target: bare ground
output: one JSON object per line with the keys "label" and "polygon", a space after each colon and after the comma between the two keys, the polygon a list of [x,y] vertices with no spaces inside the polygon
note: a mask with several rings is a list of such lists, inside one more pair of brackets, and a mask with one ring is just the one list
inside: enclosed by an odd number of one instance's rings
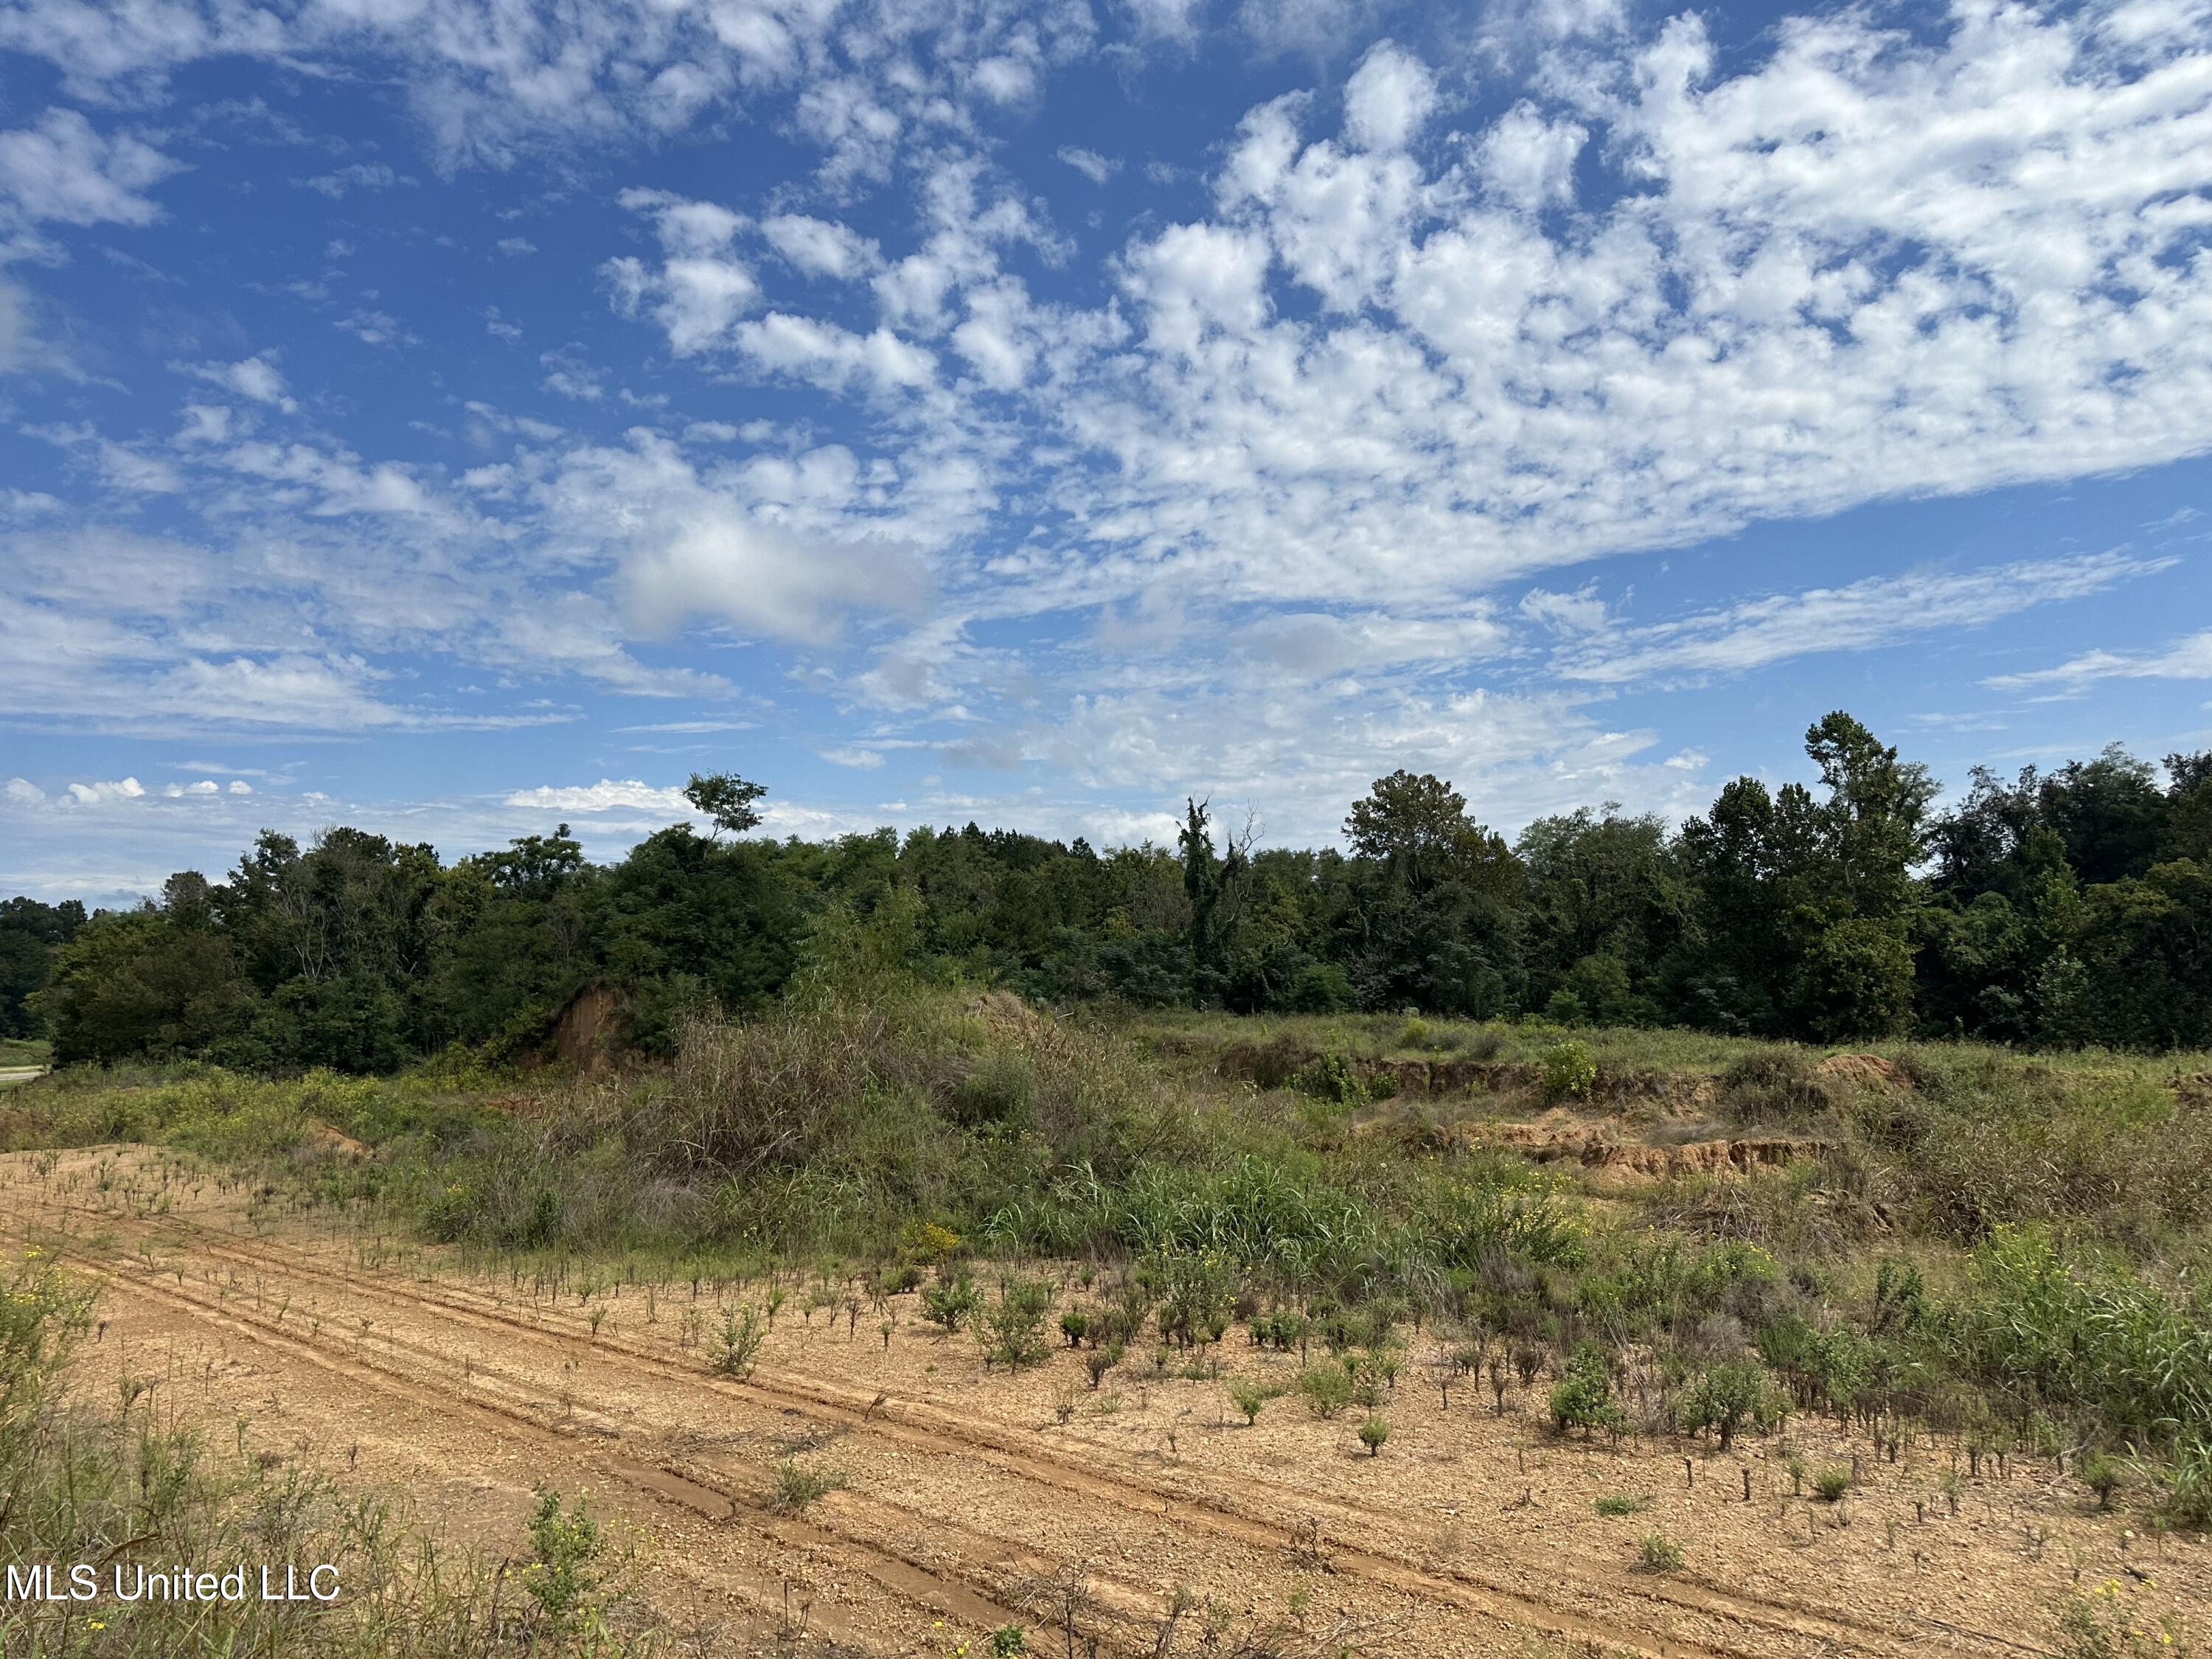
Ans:
{"label": "bare ground", "polygon": [[[1445,1656],[1597,1652],[1674,1656],[2045,1653],[2055,1650],[2053,1613],[2072,1590],[2122,1575],[2145,1607],[2212,1629],[2212,1547],[2153,1533],[2142,1513],[2098,1514],[2079,1484],[2018,1455],[1966,1482],[1956,1516],[1936,1490],[1954,1452],[1921,1443],[1890,1465],[1826,1423],[1796,1421],[1788,1440],[1812,1468],[1857,1459],[1863,1486],[1839,1505],[1792,1498],[1781,1443],[1746,1438],[1726,1457],[1697,1444],[1559,1441],[1540,1425],[1545,1383],[1509,1392],[1503,1417],[1472,1379],[1443,1402],[1419,1341],[1385,1412],[1394,1433],[1371,1459],[1353,1437],[1358,1413],[1325,1421],[1281,1398],[1248,1429],[1218,1382],[1184,1380],[1134,1356],[1093,1393],[1071,1352],[1016,1376],[986,1373],[973,1341],[939,1335],[902,1296],[887,1343],[873,1314],[785,1306],[750,1382],[715,1376],[702,1337],[720,1323],[712,1284],[611,1285],[590,1302],[467,1271],[454,1253],[397,1244],[138,1148],[0,1157],[0,1234],[56,1249],[100,1286],[102,1328],[83,1367],[91,1387],[120,1372],[156,1379],[163,1410],[226,1426],[240,1415],[268,1449],[317,1462],[351,1484],[405,1489],[426,1520],[494,1547],[510,1546],[536,1481],[580,1490],[641,1547],[645,1600],[696,1652],[943,1655],[1009,1622],[1029,1626],[1032,1652],[1081,1654],[1199,1653],[1211,1615],[1218,1652],[1316,1651]],[[787,1456],[848,1481],[796,1516],[774,1510],[773,1474]],[[1297,1356],[1263,1356],[1231,1332],[1224,1363],[1288,1384]],[[1683,1547],[1682,1571],[1641,1571],[1635,1540],[1654,1527]],[[1650,1498],[1641,1514],[1600,1516],[1593,1500],[1613,1492]],[[1196,1599],[1160,1645],[1180,1589]]]}

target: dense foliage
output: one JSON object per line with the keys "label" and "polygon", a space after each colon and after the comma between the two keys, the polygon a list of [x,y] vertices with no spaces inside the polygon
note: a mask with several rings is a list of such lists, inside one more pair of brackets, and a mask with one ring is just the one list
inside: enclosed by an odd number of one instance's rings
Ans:
{"label": "dense foliage", "polygon": [[679,824],[650,836],[618,864],[591,866],[565,827],[446,866],[432,849],[336,828],[308,847],[266,833],[222,881],[183,872],[143,909],[82,921],[81,907],[0,906],[0,1036],[45,1024],[60,1061],[198,1055],[246,1067],[386,1071],[453,1043],[514,1056],[544,1045],[562,1011],[587,986],[610,989],[628,1041],[660,1049],[686,1010],[760,1008],[789,981],[802,939],[826,917],[893,914],[908,963],[1009,986],[1036,1000],[1322,1012],[1367,1009],[1483,1018],[1532,1012],[1565,1024],[1660,1024],[1826,1042],[1921,1033],[2057,1047],[2088,1041],[2148,1048],[2212,1046],[2212,754],[2168,757],[2160,771],[2121,750],[2006,782],[1982,770],[1954,811],[1935,813],[1936,781],[1840,712],[1808,732],[1819,787],[1737,779],[1680,829],[1605,807],[1536,821],[1509,845],[1443,780],[1396,772],[1350,808],[1344,851],[1224,846],[1204,802],[1191,802],[1176,846],[1096,849],[1001,830],[881,831],[819,843],[752,838],[759,787],[729,775],[693,779],[692,797],[714,833]]}

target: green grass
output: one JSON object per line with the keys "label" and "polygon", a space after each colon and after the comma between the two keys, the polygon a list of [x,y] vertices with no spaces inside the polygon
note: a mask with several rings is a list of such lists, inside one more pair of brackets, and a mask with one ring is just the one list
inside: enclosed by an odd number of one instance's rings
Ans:
{"label": "green grass", "polygon": [[27,1067],[44,1067],[51,1062],[51,1046],[43,1039],[0,1038],[0,1072]]}
{"label": "green grass", "polygon": [[2084,1079],[2151,1081],[2212,1073],[2212,1053],[2151,1054],[2093,1048],[2029,1056],[1996,1044],[1970,1042],[1871,1041],[1838,1047],[1821,1047],[1669,1028],[1567,1027],[1539,1019],[1479,1021],[1384,1014],[1237,1016],[1216,1012],[1161,1010],[1134,1012],[1116,1019],[1120,1027],[1172,1064],[1194,1061],[1209,1066],[1233,1046],[1262,1047],[1279,1042],[1315,1054],[1334,1053],[1360,1060],[1476,1060],[1538,1066],[1550,1047],[1569,1035],[1585,1044],[1601,1068],[1620,1073],[1675,1073],[1717,1076],[1741,1060],[1778,1048],[1817,1060],[1834,1053],[1872,1054],[1899,1062],[1933,1055],[1951,1066],[1995,1064],[2045,1068]]}
{"label": "green grass", "polygon": [[[744,1024],[695,1024],[669,1064],[602,1080],[542,1079],[520,1111],[495,1101],[518,1085],[444,1068],[384,1079],[258,1080],[204,1067],[55,1076],[11,1095],[0,1146],[148,1140],[254,1170],[317,1202],[360,1206],[489,1263],[544,1273],[724,1279],[804,1265],[850,1292],[902,1275],[943,1296],[966,1279],[1011,1364],[1048,1346],[1051,1315],[988,1293],[1026,1261],[1084,1262],[1105,1277],[1090,1299],[1132,1349],[1218,1341],[1235,1302],[1295,1316],[1310,1335],[1307,1376],[1334,1383],[1337,1354],[1385,1350],[1410,1321],[1542,1360],[1589,1350],[1592,1399],[1610,1356],[1638,1346],[1678,1378],[1646,1432],[1664,1432],[1718,1359],[1745,1368],[1745,1433],[1766,1433],[1779,1408],[1891,1419],[2006,1443],[2076,1443],[2198,1468],[2191,1446],[2212,1441],[2212,1310],[2197,1291],[2212,1263],[2212,1109],[2173,1079],[2204,1069],[2196,1056],[2024,1055],[1984,1045],[1905,1044],[1888,1051],[1907,1087],[1862,1088],[1816,1073],[1820,1051],[1660,1032],[1577,1032],[1603,1066],[1704,1066],[1715,1115],[1816,1130],[1827,1152],[1754,1176],[1680,1179],[1590,1205],[1569,1174],[1451,1134],[1372,1133],[1419,1121],[1330,1070],[1293,1089],[1228,1083],[1219,1063],[1233,1043],[1382,1056],[1403,1048],[1407,1020],[1234,1020],[1193,1016],[1009,1019],[955,990],[873,984],[864,997],[823,985]],[[1413,1035],[1452,1054],[1488,1031],[1500,1059],[1540,1055],[1559,1030],[1428,1025]],[[2177,1473],[2163,1501],[2179,1516],[2212,1485]],[[325,1151],[325,1124],[374,1149],[364,1164]],[[1324,1414],[1352,1402],[1318,1380]]]}

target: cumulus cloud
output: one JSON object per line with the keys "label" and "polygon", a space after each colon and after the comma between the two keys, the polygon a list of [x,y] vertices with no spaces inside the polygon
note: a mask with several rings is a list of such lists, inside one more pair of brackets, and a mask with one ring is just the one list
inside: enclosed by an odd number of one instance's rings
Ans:
{"label": "cumulus cloud", "polygon": [[771,216],[762,223],[762,234],[776,252],[802,274],[847,282],[872,271],[882,263],[878,245],[844,225],[802,215],[786,214]]}
{"label": "cumulus cloud", "polygon": [[1362,149],[1401,149],[1411,141],[1436,106],[1437,94],[1434,79],[1426,64],[1388,40],[1371,47],[1346,85],[1344,95],[1346,137]]}
{"label": "cumulus cloud", "polygon": [[143,798],[146,792],[135,775],[112,781],[72,782],[67,785],[64,805],[86,807],[97,807]]}
{"label": "cumulus cloud", "polygon": [[288,414],[297,412],[297,404],[289,395],[284,378],[268,355],[264,354],[228,364],[207,363],[186,366],[186,373],[251,401],[269,404]]}
{"label": "cumulus cloud", "polygon": [[161,214],[161,207],[145,191],[177,171],[181,165],[139,139],[127,135],[102,137],[82,113],[70,109],[52,108],[29,127],[0,132],[0,228],[51,221],[81,226],[108,222],[133,226],[151,225]]}
{"label": "cumulus cloud", "polygon": [[544,786],[514,791],[503,798],[506,805],[566,812],[599,812],[620,809],[647,811],[686,818],[696,816],[679,787],[659,787],[637,780],[618,781],[604,778],[595,784],[586,786]]}

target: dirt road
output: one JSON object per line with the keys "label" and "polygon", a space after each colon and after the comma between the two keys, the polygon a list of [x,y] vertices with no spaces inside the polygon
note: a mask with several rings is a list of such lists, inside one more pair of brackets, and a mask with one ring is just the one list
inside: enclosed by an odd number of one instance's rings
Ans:
{"label": "dirt road", "polygon": [[[1324,1421],[1280,1399],[1247,1429],[1215,1380],[1187,1380],[1133,1358],[1093,1393],[1072,1353],[1015,1378],[985,1374],[973,1342],[936,1334],[900,1297],[887,1339],[872,1311],[787,1304],[749,1382],[714,1375],[705,1338],[720,1322],[711,1284],[552,1285],[466,1273],[451,1253],[409,1248],[340,1218],[276,1214],[272,1200],[138,1150],[0,1158],[0,1218],[100,1281],[106,1328],[88,1359],[104,1387],[117,1368],[161,1378],[173,1410],[247,1418],[271,1448],[313,1457],[350,1481],[408,1488],[428,1518],[480,1540],[509,1541],[535,1481],[580,1490],[641,1541],[648,1601],[708,1652],[770,1651],[780,1626],[805,1622],[804,1651],[936,1656],[1009,1623],[1029,1627],[1032,1652],[1084,1651],[1151,1655],[1172,1617],[1175,1652],[1196,1651],[1210,1622],[1220,1651],[1268,1626],[1312,1637],[1357,1630],[1377,1654],[1622,1653],[1662,1656],[2037,1653],[2076,1571],[2094,1582],[2122,1559],[2121,1518],[2088,1514],[2075,1492],[2013,1459],[2005,1480],[1973,1483],[1958,1518],[1914,1519],[1933,1489],[1941,1455],[1866,1468],[1864,1490],[1840,1508],[1792,1501],[1772,1446],[1722,1457],[1565,1444],[1540,1433],[1520,1389],[1502,1417],[1474,1386],[1443,1396],[1410,1366],[1387,1411],[1395,1431],[1381,1457],[1366,1456],[1345,1420]],[[2212,1551],[2174,1540],[2158,1565],[2160,1593],[2203,1620]],[[796,1515],[773,1507],[775,1470],[787,1458],[847,1482]],[[1656,1526],[1684,1547],[1682,1573],[1640,1571],[1634,1540]],[[1815,1425],[1795,1441],[1814,1467],[1854,1450]],[[1650,1498],[1642,1514],[1601,1516],[1592,1499],[1613,1492]]]}

